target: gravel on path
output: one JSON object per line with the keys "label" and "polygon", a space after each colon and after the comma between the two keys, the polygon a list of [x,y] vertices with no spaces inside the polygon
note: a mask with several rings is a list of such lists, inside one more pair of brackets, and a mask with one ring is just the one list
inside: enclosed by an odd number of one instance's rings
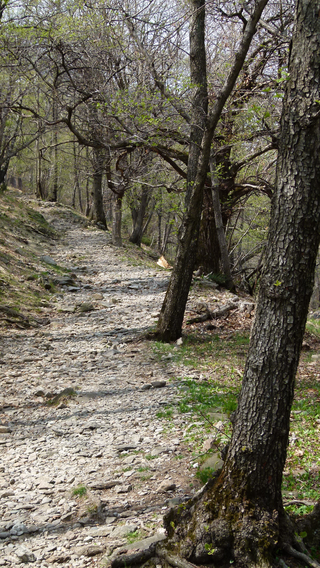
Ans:
{"label": "gravel on path", "polygon": [[170,430],[156,413],[177,396],[175,382],[170,380],[170,370],[165,372],[147,343],[138,340],[139,336],[156,321],[168,281],[168,272],[144,266],[135,266],[124,258],[123,250],[112,247],[109,233],[92,227],[86,228],[56,215],[54,209],[44,204],[41,211],[64,236],[50,249],[43,251],[49,261],[70,270],[62,292],[58,291],[46,309],[50,322],[47,326],[29,330],[9,329],[1,331],[0,450],[0,566],[14,567],[26,563],[45,568],[58,563],[66,568],[100,565],[115,548],[135,538],[149,537],[161,531],[162,516],[170,505],[181,502],[190,496],[190,455],[183,444],[183,419],[177,418]]}

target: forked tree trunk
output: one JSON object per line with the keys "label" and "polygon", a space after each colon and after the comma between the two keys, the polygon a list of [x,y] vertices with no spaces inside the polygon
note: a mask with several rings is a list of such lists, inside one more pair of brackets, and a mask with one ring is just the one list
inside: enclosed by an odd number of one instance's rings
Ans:
{"label": "forked tree trunk", "polygon": [[313,284],[313,278],[320,237],[320,121],[319,105],[320,95],[320,0],[298,0],[289,69],[290,75],[287,85],[281,124],[276,186],[272,208],[264,271],[262,275],[257,309],[232,438],[223,469],[218,478],[210,482],[202,496],[184,510],[172,512],[165,521],[172,540],[165,546],[173,552],[196,563],[221,565],[222,561],[236,561],[236,566],[242,568],[274,566],[272,558],[276,550],[290,546],[299,546],[284,511],[281,493],[282,474],[285,462],[295,378]]}
{"label": "forked tree trunk", "polygon": [[190,28],[190,78],[195,90],[192,107],[190,144],[189,151],[186,200],[186,210],[179,234],[176,259],[167,291],[161,310],[156,331],[153,336],[163,341],[174,341],[181,336],[184,313],[189,291],[196,258],[204,186],[207,176],[211,144],[214,132],[226,102],[232,91],[245,59],[262,12],[268,0],[256,0],[252,15],[249,19],[245,28],[242,39],[225,83],[216,99],[211,113],[207,116],[206,58],[205,49],[204,18],[205,0],[191,0],[193,12]]}
{"label": "forked tree trunk", "polygon": [[194,193],[196,179],[198,171],[198,163],[201,150],[201,142],[206,123],[208,104],[205,41],[205,0],[191,0],[193,12],[190,24],[190,77],[191,83],[194,87],[194,94],[192,104],[192,114],[187,175],[186,207],[187,211],[179,232],[179,242],[175,266],[172,274],[164,303],[162,307],[156,332],[160,339],[167,341],[174,340],[180,337],[185,307],[191,283],[193,270],[195,265],[202,204],[203,185],[198,193]]}

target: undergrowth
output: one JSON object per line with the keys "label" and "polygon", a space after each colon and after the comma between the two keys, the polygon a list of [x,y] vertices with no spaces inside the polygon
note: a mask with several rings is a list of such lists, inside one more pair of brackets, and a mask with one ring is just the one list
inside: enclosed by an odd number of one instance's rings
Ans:
{"label": "undergrowth", "polygon": [[[195,474],[197,479],[203,484],[213,475],[210,467],[200,467],[206,456],[210,455],[210,450],[204,453],[202,447],[204,441],[210,434],[213,440],[213,451],[217,451],[227,442],[232,432],[230,416],[236,408],[249,341],[249,333],[234,333],[207,334],[193,333],[184,338],[182,345],[153,343],[153,351],[158,361],[165,367],[175,368],[176,375],[172,380],[177,385],[178,395],[176,403],[163,407],[156,417],[174,426],[175,417],[182,416],[188,424],[185,429],[184,440],[192,449],[195,461],[200,464]],[[320,497],[320,377],[317,352],[312,350],[302,354],[296,385],[295,396],[292,411],[290,436],[283,482],[284,503],[289,513],[300,516],[312,510],[314,504]],[[320,335],[320,322],[312,320],[313,336]],[[314,349],[319,349],[316,341]]]}

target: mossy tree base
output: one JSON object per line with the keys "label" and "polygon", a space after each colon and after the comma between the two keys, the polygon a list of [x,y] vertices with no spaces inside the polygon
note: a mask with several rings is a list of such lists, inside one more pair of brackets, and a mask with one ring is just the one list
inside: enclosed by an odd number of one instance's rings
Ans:
{"label": "mossy tree base", "polygon": [[[296,539],[299,529],[281,507],[279,511],[261,507],[261,503],[250,502],[242,493],[232,494],[223,490],[223,471],[215,476],[194,498],[169,511],[163,520],[168,536],[166,540],[151,546],[149,550],[116,557],[111,564],[111,568],[124,568],[132,565],[157,566],[161,565],[165,568],[189,568],[209,566],[220,568],[226,568],[231,565],[235,568],[273,568],[287,565],[280,556],[290,556],[302,562],[301,566],[315,568],[320,568],[319,564],[310,557],[301,539]],[[320,530],[320,522],[314,527],[315,513],[311,514],[305,518],[304,526],[308,525],[309,516],[314,530]],[[319,522],[319,514],[315,516]],[[319,511],[320,505],[315,507]]]}
{"label": "mossy tree base", "polygon": [[216,566],[229,565],[234,562],[236,567],[247,568],[265,567],[270,568],[273,564],[274,554],[282,541],[292,547],[296,546],[294,535],[294,527],[283,510],[279,511],[271,510],[261,507],[261,503],[256,503],[237,490],[233,491],[223,485],[223,471],[219,477],[211,480],[199,494],[187,503],[171,510],[165,518],[165,525],[168,535],[167,543],[161,545],[171,554],[185,559],[191,563],[198,565],[211,565]]}

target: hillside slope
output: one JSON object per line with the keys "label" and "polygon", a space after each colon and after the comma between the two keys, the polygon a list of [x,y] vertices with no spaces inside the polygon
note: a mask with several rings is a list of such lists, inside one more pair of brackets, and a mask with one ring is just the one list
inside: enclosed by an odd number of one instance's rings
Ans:
{"label": "hillside slope", "polygon": [[[68,274],[68,270],[55,264],[50,257],[50,252],[61,235],[44,217],[38,210],[38,204],[36,200],[29,199],[17,190],[10,190],[0,194],[0,328],[13,325],[23,328],[47,323],[43,317],[50,304],[50,295]],[[82,225],[86,223],[86,219],[70,210],[69,214],[79,219]],[[48,206],[55,207],[55,203]]]}

